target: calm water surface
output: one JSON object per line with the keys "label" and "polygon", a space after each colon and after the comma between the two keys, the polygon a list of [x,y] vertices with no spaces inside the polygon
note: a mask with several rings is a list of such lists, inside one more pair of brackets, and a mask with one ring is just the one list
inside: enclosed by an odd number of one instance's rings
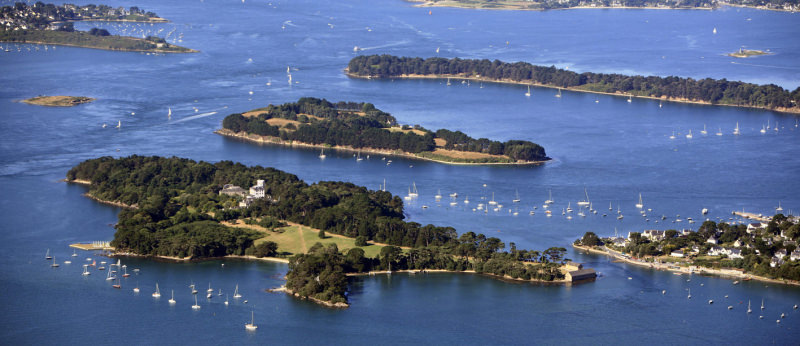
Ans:
{"label": "calm water surface", "polygon": [[[135,4],[173,21],[159,25],[78,24],[83,30],[98,25],[115,33],[167,35],[201,54],[155,56],[64,47],[57,49],[20,45],[21,51],[0,54],[0,221],[2,340],[9,344],[58,343],[204,344],[241,343],[401,343],[480,344],[565,343],[794,344],[800,335],[799,289],[751,282],[734,286],[726,279],[681,276],[635,268],[570,251],[569,257],[586,263],[603,274],[596,282],[572,287],[512,284],[471,275],[447,274],[359,278],[351,280],[351,308],[340,312],[263,291],[282,284],[284,264],[225,261],[178,265],[130,258],[125,264],[142,270],[113,291],[100,271],[86,278],[79,275],[86,258],[104,259],[87,251],[72,259],[69,243],[112,239],[118,210],[81,197],[86,188],[59,183],[70,166],[99,156],[160,155],[211,161],[228,160],[280,168],[308,181],[341,180],[376,188],[386,179],[388,190],[403,196],[414,182],[421,196],[406,205],[407,219],[493,235],[524,249],[567,245],[588,230],[604,235],[642,230],[696,227],[676,218],[701,220],[700,209],[710,208],[709,218],[727,220],[734,209],[770,214],[779,202],[786,209],[800,210],[800,135],[795,116],[767,111],[664,103],[567,92],[557,99],[554,90],[536,88],[528,99],[522,86],[446,84],[440,81],[350,80],[341,73],[358,45],[365,54],[428,56],[482,58],[521,61],[585,71],[723,78],[780,85],[793,91],[800,83],[800,17],[796,14],[730,8],[716,11],[578,11],[522,12],[419,9],[401,1],[346,1],[331,5],[310,1],[143,2]],[[323,162],[316,151],[254,145],[213,135],[225,115],[266,105],[294,101],[303,96],[370,102],[394,115],[402,123],[461,130],[475,137],[530,140],[542,144],[554,161],[538,167],[461,167],[395,158],[390,166],[378,156],[357,163],[350,152],[331,152]],[[69,109],[35,107],[13,101],[41,94],[88,95],[99,100]],[[559,210],[584,198],[584,187],[600,214],[566,220]],[[210,285],[224,295],[200,300],[201,310],[192,312],[191,282],[203,289]],[[723,56],[740,47],[770,50],[774,55],[742,60]],[[505,208],[485,214],[471,210],[493,194]],[[69,259],[75,263],[52,269],[42,257],[48,247],[59,262]],[[221,304],[237,283],[247,303]],[[550,189],[555,200],[554,216],[548,219],[540,208]],[[434,202],[436,191],[460,194],[456,205]],[[260,330],[250,335],[241,327],[253,310]],[[633,206],[642,193],[649,217],[640,217]],[[747,300],[757,307],[764,298],[767,309],[746,315]],[[768,122],[780,128],[763,136],[757,131]],[[163,295],[159,301],[150,297],[157,281]],[[291,68],[294,84],[287,84],[286,66]],[[166,303],[174,289],[177,306]],[[738,121],[742,136],[731,135]],[[788,314],[781,324],[775,322],[782,311]],[[522,202],[510,203],[518,191]],[[618,207],[626,218],[614,218]]]}

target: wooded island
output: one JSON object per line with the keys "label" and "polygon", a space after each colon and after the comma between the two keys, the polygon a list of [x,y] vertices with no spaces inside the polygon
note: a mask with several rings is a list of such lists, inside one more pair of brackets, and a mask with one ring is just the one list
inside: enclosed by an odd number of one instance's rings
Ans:
{"label": "wooded island", "polygon": [[773,84],[759,85],[722,79],[718,80],[708,78],[699,80],[681,77],[635,76],[586,72],[579,73],[553,67],[538,66],[523,62],[509,63],[497,60],[491,61],[487,59],[431,58],[427,59],[386,55],[356,56],[348,63],[347,74],[352,77],[364,78],[459,78],[490,82],[502,82],[626,96],[660,99],[669,101],[760,108],[783,112],[800,113],[800,87],[791,92]]}
{"label": "wooded island", "polygon": [[505,142],[493,141],[485,138],[475,139],[461,132],[441,129],[434,132],[417,125],[399,125],[393,116],[376,108],[370,103],[343,102],[333,103],[323,99],[304,97],[295,102],[276,106],[272,105],[243,113],[231,114],[222,121],[223,129],[216,133],[253,141],[278,144],[315,146],[323,148],[333,148],[418,158],[448,163],[483,164],[533,164],[548,160],[544,148],[530,141],[510,140]]}
{"label": "wooded island", "polygon": [[[388,192],[370,190],[350,183],[325,181],[309,185],[293,175],[272,168],[250,167],[228,161],[210,163],[179,158],[130,156],[125,158],[102,157],[81,162],[67,173],[66,181],[88,184],[90,197],[126,206],[120,213],[112,245],[118,252],[183,259],[211,258],[229,255],[276,256],[290,257],[286,287],[294,293],[330,304],[346,304],[347,274],[375,271],[424,270],[472,271],[502,278],[541,282],[564,281],[565,248],[555,246],[544,251],[520,250],[511,242],[509,251],[502,251],[506,246],[500,239],[470,232],[458,235],[455,229],[404,221],[402,200]],[[334,244],[310,246],[307,253],[289,254],[282,250],[281,235],[287,222],[317,229],[322,240],[327,233],[353,239],[354,246],[344,253]],[[246,191],[238,186],[250,186],[258,182],[250,191],[262,197],[255,198],[245,207],[240,207]],[[378,255],[365,257],[365,249]],[[249,228],[229,226],[242,223]],[[370,247],[379,243],[380,251]]]}

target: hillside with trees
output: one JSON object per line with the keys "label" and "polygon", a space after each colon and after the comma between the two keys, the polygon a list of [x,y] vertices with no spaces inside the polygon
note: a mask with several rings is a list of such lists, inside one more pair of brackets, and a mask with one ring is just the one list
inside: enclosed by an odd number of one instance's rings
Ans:
{"label": "hillside with trees", "polygon": [[[287,288],[300,295],[328,302],[346,302],[346,281],[341,280],[347,273],[364,273],[369,271],[442,269],[454,271],[472,270],[479,273],[524,280],[554,281],[565,278],[560,269],[567,249],[555,247],[542,251],[520,250],[511,242],[509,251],[500,239],[470,232],[460,235],[452,228],[405,221],[402,199],[388,192],[371,190],[345,182],[321,182],[309,185],[291,174],[260,166],[250,167],[228,161],[213,163],[177,158],[131,156],[124,158],[103,157],[82,162],[67,172],[67,181],[89,182],[89,195],[96,199],[127,205],[120,213],[112,245],[119,251],[151,256],[210,258],[231,255],[276,256],[280,251],[280,245],[269,242],[255,243],[266,235],[257,231],[225,226],[223,222],[239,222],[275,227],[283,220],[314,228],[326,233],[355,238],[357,246],[365,246],[367,241],[387,244],[376,258],[365,257],[363,249],[354,248],[343,254],[334,246],[314,245],[306,254],[298,254],[290,258]],[[250,186],[263,179],[266,198],[257,199],[247,207],[238,207],[241,197],[218,193],[226,184]]]}
{"label": "hillside with trees", "polygon": [[567,89],[662,99],[680,102],[696,102],[718,105],[752,107],[787,112],[800,113],[800,87],[791,92],[773,84],[760,85],[723,79],[719,80],[707,78],[699,80],[681,77],[635,76],[586,72],[579,73],[554,67],[539,66],[523,62],[510,63],[497,60],[491,61],[487,59],[431,58],[427,59],[386,55],[372,55],[354,57],[348,65],[348,75],[356,77],[387,78],[412,78],[419,76],[453,77],[488,81],[509,82]]}
{"label": "hillside with trees", "polygon": [[[276,106],[272,105],[243,113],[232,114],[223,119],[222,126],[226,133],[262,136],[285,143],[296,142],[325,147],[338,147],[368,150],[387,150],[450,162],[487,163],[524,163],[548,160],[544,148],[530,141],[514,140],[503,142],[490,140],[485,138],[475,139],[461,132],[442,129],[434,132],[417,125],[399,125],[393,116],[376,108],[369,103],[339,102],[334,104],[324,99],[304,97],[295,102]],[[460,160],[458,154],[467,152],[477,154]]]}

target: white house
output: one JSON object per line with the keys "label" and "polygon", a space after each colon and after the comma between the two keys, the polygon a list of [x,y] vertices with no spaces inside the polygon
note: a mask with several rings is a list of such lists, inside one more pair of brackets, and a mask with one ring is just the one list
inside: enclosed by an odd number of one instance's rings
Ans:
{"label": "white house", "polygon": [[773,267],[773,268],[781,265],[785,263],[784,262],[781,258],[775,257],[773,257],[770,262],[770,266]]}
{"label": "white house", "polygon": [[717,238],[714,236],[712,236],[708,238],[707,243],[714,244],[718,244]]}
{"label": "white house", "polygon": [[250,187],[249,191],[252,196],[257,199],[266,197],[265,196],[265,191],[264,180],[257,180],[257,184],[254,186]]}
{"label": "white house", "polygon": [[708,250],[708,254],[712,256],[716,256],[725,254],[723,247],[715,246]]}
{"label": "white house", "polygon": [[653,241],[656,241],[664,239],[665,235],[665,231],[655,230],[646,230],[642,232],[642,236],[647,238]]}
{"label": "white house", "polygon": [[796,261],[800,260],[800,249],[797,249],[793,251],[790,256],[790,260],[795,261]]}
{"label": "white house", "polygon": [[726,251],[729,258],[734,259],[739,259],[743,258],[742,253],[741,255],[741,250],[737,249],[725,249],[728,251]]}
{"label": "white house", "polygon": [[670,254],[671,257],[682,258],[684,257],[684,255],[683,251],[677,250],[673,251]]}

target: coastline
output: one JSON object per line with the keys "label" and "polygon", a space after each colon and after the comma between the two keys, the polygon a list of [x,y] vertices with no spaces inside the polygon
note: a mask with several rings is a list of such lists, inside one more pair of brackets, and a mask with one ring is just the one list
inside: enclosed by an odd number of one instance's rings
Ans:
{"label": "coastline", "polygon": [[390,272],[388,271],[374,271],[362,273],[347,273],[346,276],[351,277],[382,275],[391,275],[397,273],[406,273],[414,275],[417,274],[439,273],[462,274],[471,274],[484,276],[502,281],[523,283],[552,284],[565,285],[570,283],[565,279],[549,281],[533,279],[525,280],[526,279],[514,278],[508,275],[502,276],[489,273],[478,273],[473,270],[465,270],[461,271],[442,269],[414,269],[410,270],[395,270]]}
{"label": "coastline", "polygon": [[603,246],[602,250],[592,247],[573,244],[573,248],[596,254],[608,256],[618,261],[646,268],[684,274],[701,274],[717,276],[725,278],[732,278],[736,280],[750,279],[775,284],[783,284],[793,286],[800,286],[800,282],[789,280],[772,279],[766,277],[749,274],[735,268],[723,269],[716,269],[697,266],[684,267],[680,266],[660,263],[656,263],[644,262],[624,257],[618,252]]}
{"label": "coastline", "polygon": [[155,255],[144,255],[132,252],[113,252],[107,256],[110,257],[131,257],[148,258],[166,261],[176,263],[189,263],[204,262],[208,261],[229,259],[246,260],[253,260],[276,263],[288,264],[289,260],[288,259],[273,257],[264,257],[260,258],[253,256],[228,255],[220,257],[207,257],[199,258],[187,257],[183,258],[171,256]]}
{"label": "coastline", "polygon": [[314,144],[291,141],[287,142],[275,137],[262,136],[240,132],[236,133],[226,129],[220,129],[213,132],[223,136],[235,138],[258,143],[280,145],[292,147],[302,147],[309,148],[330,149],[358,153],[358,152],[372,154],[400,157],[425,161],[454,165],[465,165],[469,166],[476,165],[517,165],[521,166],[532,165],[541,165],[552,160],[544,161],[509,162],[505,163],[501,162],[474,163],[470,162],[454,162],[438,160],[419,156],[411,153],[396,150],[367,148],[355,148],[344,146],[330,146],[323,144]]}
{"label": "coastline", "polygon": [[[94,49],[111,51],[124,52],[134,52],[157,53],[172,53],[176,54],[195,53],[199,53],[199,51],[185,47],[181,47],[188,51],[173,51],[158,49],[147,50],[141,49],[121,49],[105,48],[82,45],[63,43],[53,42],[49,42],[33,40],[27,40],[23,42],[18,41],[4,40],[0,40],[0,42],[23,44],[33,44],[52,45],[73,47]],[[137,38],[129,37],[132,39],[136,39]]]}
{"label": "coastline", "polygon": [[[82,195],[103,204],[111,205],[116,207],[134,209],[138,209],[138,205],[130,205],[122,202],[116,201],[110,201],[101,199],[92,195],[88,191]],[[63,182],[68,183],[72,183],[86,186],[90,186],[92,182],[78,179],[70,180],[66,179],[62,179]]]}
{"label": "coastline", "polygon": [[754,106],[748,106],[728,104],[715,104],[705,101],[694,101],[689,99],[647,96],[636,95],[619,92],[613,93],[589,90],[572,87],[561,87],[539,83],[515,81],[507,79],[503,79],[499,80],[488,78],[470,76],[442,74],[432,75],[409,75],[405,74],[391,77],[364,76],[351,73],[345,68],[345,75],[352,78],[367,79],[391,79],[395,78],[400,79],[444,79],[448,78],[481,82],[529,86],[539,87],[553,89],[560,89],[568,91],[580,92],[621,97],[629,97],[643,99],[647,99],[678,103],[711,106],[723,106],[745,108],[758,109],[793,114],[800,114],[800,108],[789,109],[779,108],[770,108]]}

